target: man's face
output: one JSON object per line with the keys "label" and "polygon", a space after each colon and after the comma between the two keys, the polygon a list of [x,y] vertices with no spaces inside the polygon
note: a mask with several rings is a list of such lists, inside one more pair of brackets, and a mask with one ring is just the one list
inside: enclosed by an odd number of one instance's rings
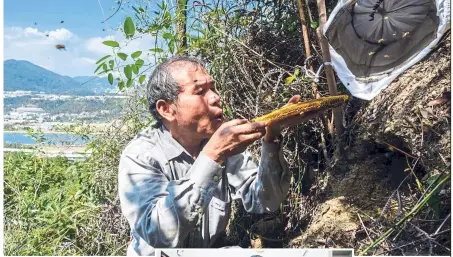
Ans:
{"label": "man's face", "polygon": [[223,112],[221,108],[219,95],[214,90],[214,81],[204,68],[195,64],[190,63],[186,63],[179,68],[173,69],[172,76],[181,87],[181,91],[178,95],[178,99],[175,107],[176,111],[175,118],[178,126],[189,132],[194,132],[203,139],[208,138],[220,127],[223,122]]}

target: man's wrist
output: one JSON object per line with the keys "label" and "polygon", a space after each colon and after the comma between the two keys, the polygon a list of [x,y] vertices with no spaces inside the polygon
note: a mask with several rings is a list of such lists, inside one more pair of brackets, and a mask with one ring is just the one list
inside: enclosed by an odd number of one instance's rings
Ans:
{"label": "man's wrist", "polygon": [[279,143],[281,139],[281,133],[277,131],[269,129],[267,129],[265,136],[263,138],[264,141],[268,143]]}
{"label": "man's wrist", "polygon": [[224,159],[224,156],[222,154],[217,152],[205,149],[203,151],[205,154],[207,156],[220,165],[223,165],[225,157]]}

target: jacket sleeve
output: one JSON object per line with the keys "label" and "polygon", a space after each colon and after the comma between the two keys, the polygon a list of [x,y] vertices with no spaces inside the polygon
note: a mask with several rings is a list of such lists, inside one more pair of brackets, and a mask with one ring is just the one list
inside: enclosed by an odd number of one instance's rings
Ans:
{"label": "jacket sleeve", "polygon": [[194,229],[202,214],[212,198],[212,192],[217,186],[223,167],[202,153],[196,160],[185,177],[178,180],[169,181],[163,173],[159,163],[148,156],[127,152],[123,152],[120,160],[118,180],[121,205],[122,211],[130,224],[134,233],[142,238],[150,245],[156,248],[178,247],[179,242],[183,241],[191,230]]}
{"label": "jacket sleeve", "polygon": [[230,162],[227,166],[227,173],[229,184],[232,189],[233,199],[241,199],[245,210],[251,213],[262,213],[271,212],[277,210],[282,202],[286,197],[289,190],[291,175],[288,168],[287,163],[284,158],[282,149],[279,143],[268,143],[262,140],[261,154],[259,166],[254,162],[251,152],[247,151],[228,160]]}

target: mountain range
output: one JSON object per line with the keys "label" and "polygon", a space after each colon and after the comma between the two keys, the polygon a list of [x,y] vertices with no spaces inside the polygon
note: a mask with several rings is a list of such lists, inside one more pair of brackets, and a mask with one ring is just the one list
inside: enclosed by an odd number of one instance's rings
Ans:
{"label": "mountain range", "polygon": [[4,91],[14,91],[18,90],[42,92],[50,94],[92,95],[103,94],[116,91],[116,85],[110,85],[107,79],[95,76],[86,76],[72,77],[60,75],[27,61],[10,59],[4,61]]}

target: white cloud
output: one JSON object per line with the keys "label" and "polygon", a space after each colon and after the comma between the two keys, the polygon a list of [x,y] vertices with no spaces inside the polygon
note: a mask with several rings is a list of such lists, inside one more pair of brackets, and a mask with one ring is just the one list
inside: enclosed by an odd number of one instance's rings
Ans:
{"label": "white cloud", "polygon": [[100,38],[102,37],[97,37],[88,39],[85,45],[86,49],[91,52],[97,54],[104,54],[104,55],[113,53],[112,52],[112,48],[107,46],[102,43],[103,42],[107,40],[113,40],[113,38],[109,36],[108,37]]}
{"label": "white cloud", "polygon": [[[96,37],[84,39],[64,28],[60,28],[52,31],[40,31],[39,29],[31,27],[24,28],[16,27],[10,27],[4,29],[4,59],[11,59],[26,60],[57,73],[70,76],[88,76],[93,75],[96,68],[96,61],[107,54],[112,54],[112,48],[101,43],[106,40],[116,40],[123,47],[121,51],[130,54],[134,51],[139,50],[148,50],[154,46],[154,39],[147,35],[142,38],[129,42],[126,46],[126,41],[122,33],[115,33],[114,35],[105,37]],[[55,47],[58,43],[65,45],[66,50],[59,50]]]}
{"label": "white cloud", "polygon": [[154,47],[154,38],[150,35],[143,35],[141,38],[135,39],[132,41],[128,42],[122,33],[118,32],[111,36],[91,38],[87,40],[86,45],[87,50],[93,53],[106,55],[112,53],[112,48],[103,44],[104,41],[111,40],[118,42],[121,47],[121,52],[130,54],[134,51],[141,50],[147,50]]}
{"label": "white cloud", "polygon": [[81,57],[78,59],[82,62],[85,62],[91,64],[95,64],[97,60],[91,58],[85,57]]}
{"label": "white cloud", "polygon": [[71,39],[73,36],[73,32],[72,34],[69,30],[62,28],[63,29],[58,29],[55,31],[51,31],[48,33],[49,37],[49,38],[58,40],[63,41],[65,41]]}

